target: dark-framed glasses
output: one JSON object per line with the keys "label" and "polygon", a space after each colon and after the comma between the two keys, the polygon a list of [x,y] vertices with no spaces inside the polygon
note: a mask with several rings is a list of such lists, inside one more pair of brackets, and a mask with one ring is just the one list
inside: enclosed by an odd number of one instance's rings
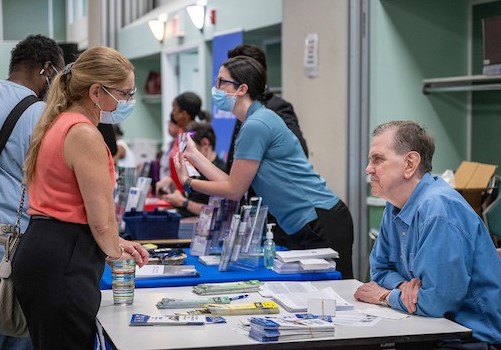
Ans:
{"label": "dark-framed glasses", "polygon": [[240,86],[240,83],[236,82],[237,81],[227,80],[220,77],[219,76],[216,80],[216,82],[215,87],[219,89],[221,86],[222,85],[227,84],[231,84],[235,86],[236,87]]}

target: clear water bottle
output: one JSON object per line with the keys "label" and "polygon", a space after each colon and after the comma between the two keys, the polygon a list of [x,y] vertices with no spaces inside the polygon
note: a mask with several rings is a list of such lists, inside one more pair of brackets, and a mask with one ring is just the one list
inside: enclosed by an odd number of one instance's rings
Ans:
{"label": "clear water bottle", "polygon": [[266,239],[263,244],[263,248],[264,266],[269,269],[273,268],[274,258],[275,260],[276,250],[275,243],[273,240],[273,235],[272,228],[275,224],[271,223],[267,225]]}

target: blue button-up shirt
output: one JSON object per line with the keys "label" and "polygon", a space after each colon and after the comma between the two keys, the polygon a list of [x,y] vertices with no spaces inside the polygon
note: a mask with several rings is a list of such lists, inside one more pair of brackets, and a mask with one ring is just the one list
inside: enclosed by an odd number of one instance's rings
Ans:
{"label": "blue button-up shirt", "polygon": [[401,283],[416,277],[420,279],[422,285],[419,291],[416,314],[434,317],[445,317],[471,329],[475,338],[490,343],[501,343],[501,260],[496,251],[488,231],[481,219],[459,193],[438,177],[434,177],[426,173],[402,209],[397,208],[388,203],[384,212],[380,232],[370,256],[372,280],[391,291],[388,301],[392,307],[403,311],[407,311],[400,298],[400,290],[395,288]]}

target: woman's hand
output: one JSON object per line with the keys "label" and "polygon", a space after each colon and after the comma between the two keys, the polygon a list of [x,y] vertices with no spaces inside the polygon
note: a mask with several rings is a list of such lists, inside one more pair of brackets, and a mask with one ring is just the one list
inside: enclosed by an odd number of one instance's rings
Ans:
{"label": "woman's hand", "polygon": [[191,161],[194,156],[199,152],[195,142],[193,140],[189,131],[186,134],[186,146],[184,150],[180,150],[186,160]]}
{"label": "woman's hand", "polygon": [[121,260],[134,259],[136,263],[139,267],[146,265],[149,259],[149,254],[144,247],[140,244],[136,242],[126,240],[120,237],[119,242],[124,248],[124,253],[120,259]]}
{"label": "woman's hand", "polygon": [[175,192],[168,194],[164,195],[162,198],[168,201],[173,207],[178,208],[182,206],[183,204],[187,199],[180,191],[175,191]]}
{"label": "woman's hand", "polygon": [[172,192],[171,190],[171,186],[173,182],[172,178],[168,176],[165,176],[165,177],[158,181],[155,185],[156,192],[157,198],[159,195],[166,194]]}
{"label": "woman's hand", "polygon": [[187,173],[187,168],[186,166],[184,157],[182,152],[178,152],[173,158],[173,160],[175,168],[178,178],[182,185],[184,183],[188,177]]}

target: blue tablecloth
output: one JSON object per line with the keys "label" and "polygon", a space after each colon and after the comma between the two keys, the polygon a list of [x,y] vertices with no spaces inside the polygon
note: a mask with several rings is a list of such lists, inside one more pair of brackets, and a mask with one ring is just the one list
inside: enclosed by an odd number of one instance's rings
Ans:
{"label": "blue tablecloth", "polygon": [[[250,280],[255,279],[262,281],[305,281],[328,280],[337,280],[341,279],[341,273],[336,271],[332,272],[285,274],[279,274],[263,266],[261,257],[259,265],[254,271],[250,271],[233,269],[229,271],[219,272],[217,265],[213,266],[206,266],[198,261],[198,257],[192,256],[187,253],[188,255],[185,261],[185,265],[194,265],[199,273],[199,277],[162,277],[144,278],[136,279],[136,288],[166,287],[185,286],[192,286],[203,283],[229,282]],[[112,285],[111,280],[111,270],[107,263],[104,272],[100,282],[100,289],[111,289]]]}

